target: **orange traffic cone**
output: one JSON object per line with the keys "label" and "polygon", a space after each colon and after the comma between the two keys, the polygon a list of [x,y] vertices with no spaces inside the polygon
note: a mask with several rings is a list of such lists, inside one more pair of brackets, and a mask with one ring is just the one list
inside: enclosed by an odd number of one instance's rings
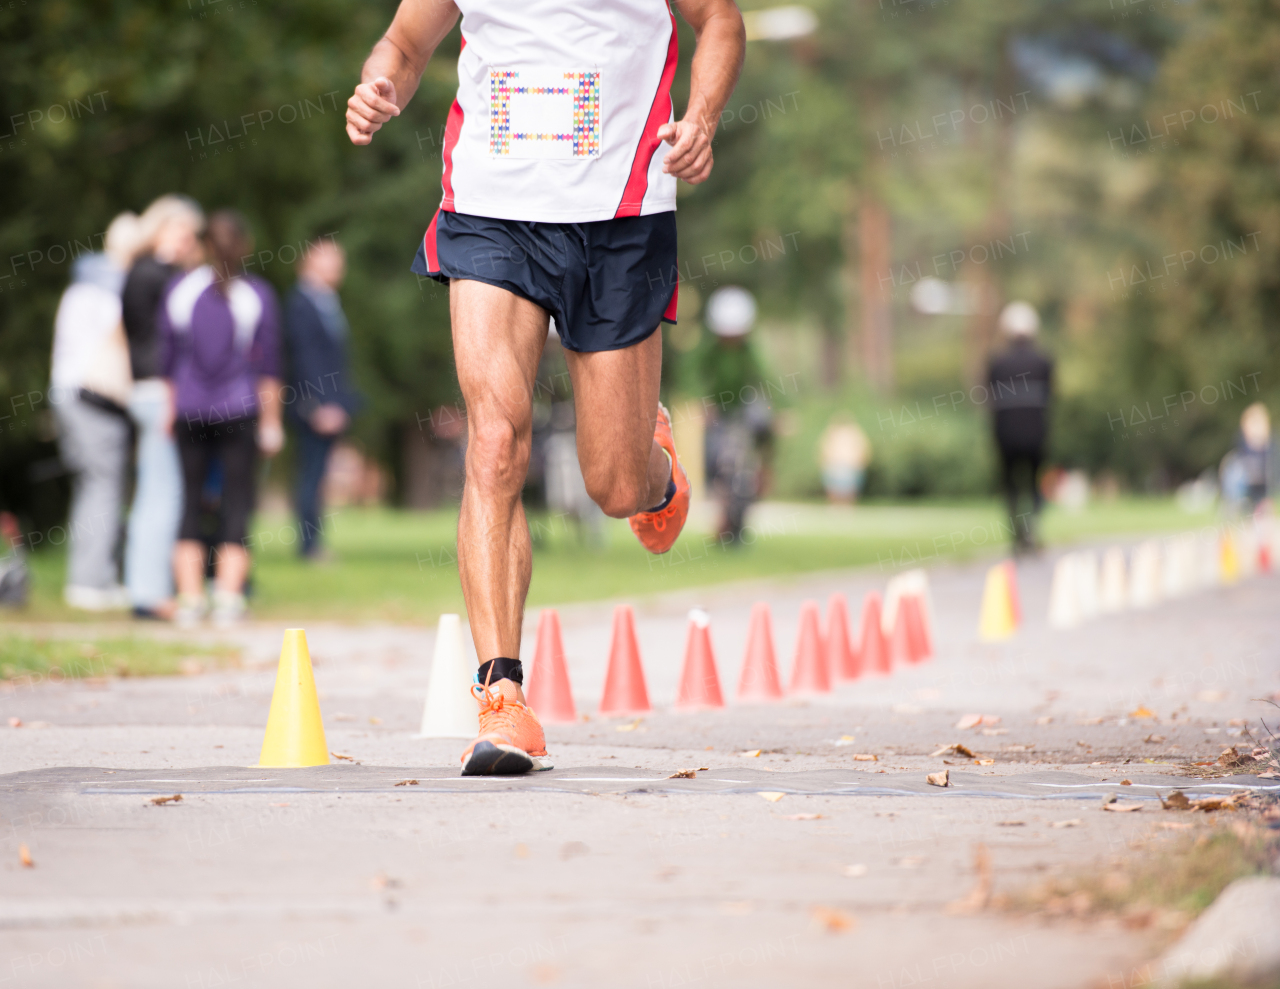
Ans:
{"label": "orange traffic cone", "polygon": [[931,637],[928,632],[922,599],[914,595],[903,597],[900,603],[898,621],[903,624],[906,630],[908,658],[911,663],[918,663],[930,659],[933,655]]}
{"label": "orange traffic cone", "polygon": [[1020,597],[1018,589],[1016,565],[1011,559],[1004,562],[1007,573],[1007,584],[1010,606],[1015,628],[1021,625],[1022,616],[1020,604]]}
{"label": "orange traffic cone", "polygon": [[821,639],[819,624],[819,605],[813,601],[805,601],[802,606],[799,633],[788,693],[830,693],[831,685]]}
{"label": "orange traffic cone", "polygon": [[913,663],[914,659],[911,653],[911,649],[904,605],[906,599],[901,599],[899,603],[892,629],[887,640],[887,648],[890,666],[894,667]]}
{"label": "orange traffic cone", "polygon": [[881,598],[878,592],[872,591],[867,594],[864,601],[861,623],[861,637],[859,650],[864,671],[885,674],[890,673],[892,668],[890,653],[881,628]]}
{"label": "orange traffic cone", "polygon": [[753,607],[747,647],[737,692],[737,700],[744,702],[766,702],[780,699],[782,695],[772,635],[770,610],[766,602],[758,602]]}
{"label": "orange traffic cone", "polygon": [[852,646],[846,602],[843,594],[835,593],[829,597],[825,641],[826,658],[830,679],[835,680],[850,680],[858,678],[862,672],[860,656]]}
{"label": "orange traffic cone", "polygon": [[675,707],[684,710],[706,708],[720,708],[725,706],[720,687],[709,630],[709,617],[705,611],[696,609],[691,611],[684,662]]}
{"label": "orange traffic cone", "polygon": [[643,713],[651,711],[635,630],[633,609],[628,605],[620,605],[615,609],[610,654],[603,695],[598,711],[600,715]]}
{"label": "orange traffic cone", "polygon": [[558,613],[552,609],[544,609],[539,616],[537,645],[528,683],[524,687],[526,701],[542,723],[574,723],[577,719],[568,676]]}

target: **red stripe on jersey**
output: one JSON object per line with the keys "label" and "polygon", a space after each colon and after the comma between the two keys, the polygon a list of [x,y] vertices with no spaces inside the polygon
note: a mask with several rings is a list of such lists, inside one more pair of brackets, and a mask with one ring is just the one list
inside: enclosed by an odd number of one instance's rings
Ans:
{"label": "red stripe on jersey", "polygon": [[[679,288],[679,283],[677,279],[673,292],[666,310],[664,311],[662,319],[671,322],[676,322],[677,316]],[[434,232],[434,220],[432,226],[432,232]]]}
{"label": "red stripe on jersey", "polygon": [[432,273],[439,273],[437,250],[437,223],[440,210],[438,209],[434,215],[424,235],[424,250],[428,271]]}
{"label": "red stripe on jersey", "polygon": [[463,109],[455,98],[448,114],[444,137],[442,184],[444,195],[440,208],[454,212],[454,194],[451,181],[453,167],[452,154],[457,144],[464,117]]}
{"label": "red stripe on jersey", "polygon": [[638,145],[629,177],[615,217],[638,216],[647,190],[649,168],[653,155],[661,142],[657,135],[658,128],[670,120],[672,112],[670,91],[678,60],[678,37],[674,13],[670,12],[671,30],[666,61],[654,100]]}

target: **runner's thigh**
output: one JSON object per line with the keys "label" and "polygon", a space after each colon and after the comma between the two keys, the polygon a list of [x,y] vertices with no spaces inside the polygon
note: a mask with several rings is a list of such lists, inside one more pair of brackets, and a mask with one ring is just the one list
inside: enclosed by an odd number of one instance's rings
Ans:
{"label": "runner's thigh", "polygon": [[639,343],[625,349],[579,353],[565,351],[574,391],[578,457],[590,491],[594,479],[609,483],[621,472],[642,477],[647,472],[655,429],[661,371],[661,332],[655,332]]}

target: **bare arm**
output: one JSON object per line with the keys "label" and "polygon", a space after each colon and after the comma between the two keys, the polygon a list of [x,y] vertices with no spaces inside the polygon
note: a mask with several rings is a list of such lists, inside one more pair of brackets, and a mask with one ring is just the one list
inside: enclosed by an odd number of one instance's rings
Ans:
{"label": "bare arm", "polygon": [[264,376],[258,379],[259,417],[258,437],[260,449],[268,456],[272,456],[279,452],[283,445],[284,437],[281,418],[280,380],[270,377]]}
{"label": "bare arm", "polygon": [[743,64],[745,49],[745,30],[740,12],[733,0],[675,0],[675,5],[696,34],[696,47],[691,67],[691,85],[689,102],[682,120],[662,125],[657,135],[673,146],[663,161],[663,171],[693,184],[699,184],[709,177],[713,164],[711,141],[723,110],[736,84]]}
{"label": "bare arm", "polygon": [[417,88],[422,74],[435,49],[452,28],[460,13],[452,0],[402,0],[389,30],[374,46],[363,67],[361,80],[348,102],[346,131],[355,145],[369,145],[374,133],[409,102]]}

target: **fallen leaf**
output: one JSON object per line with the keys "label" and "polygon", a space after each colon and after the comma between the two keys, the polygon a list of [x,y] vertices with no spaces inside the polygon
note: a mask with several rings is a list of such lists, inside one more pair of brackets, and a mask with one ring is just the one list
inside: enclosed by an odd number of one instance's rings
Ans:
{"label": "fallen leaf", "polygon": [[926,775],[926,782],[932,785],[943,787],[949,786],[949,770],[944,770],[940,772]]}
{"label": "fallen leaf", "polygon": [[170,803],[176,803],[180,802],[184,799],[181,794],[173,794],[175,795],[150,798],[150,803],[158,806]]}
{"label": "fallen leaf", "polygon": [[1009,729],[1003,728],[983,728],[980,733],[985,736],[997,736],[1009,734]]}
{"label": "fallen leaf", "polygon": [[1234,768],[1254,762],[1255,760],[1251,754],[1238,751],[1234,745],[1223,750],[1217,760],[1218,764],[1226,768]]}
{"label": "fallen leaf", "polygon": [[1019,826],[1025,826],[1026,822],[1022,820],[1006,820],[997,822],[997,826],[1004,826],[1008,827]]}
{"label": "fallen leaf", "polygon": [[697,771],[709,771],[709,767],[698,767]]}
{"label": "fallen leaf", "polygon": [[1128,717],[1139,719],[1150,719],[1156,717],[1156,713],[1146,707],[1140,704],[1137,708],[1129,713]]}
{"label": "fallen leaf", "polygon": [[803,821],[816,820],[821,819],[823,815],[816,813],[798,813],[800,814],[783,815],[784,819],[788,820]]}
{"label": "fallen leaf", "polygon": [[1103,805],[1103,810],[1120,813],[1131,812],[1137,812],[1142,810],[1142,804],[1134,802],[1126,802],[1113,801]]}
{"label": "fallen leaf", "polygon": [[1269,771],[1257,774],[1259,778],[1274,779],[1280,778],[1280,772],[1274,771]]}
{"label": "fallen leaf", "polygon": [[815,906],[811,912],[811,916],[829,933],[839,933],[852,929],[857,921],[850,915],[838,909],[819,906]]}
{"label": "fallen leaf", "polygon": [[615,726],[615,730],[619,732],[627,732],[636,730],[642,723],[643,719],[638,718],[627,724]]}
{"label": "fallen leaf", "polygon": [[1001,716],[995,715],[983,715],[981,724],[988,726],[992,726],[1000,723],[1001,719]]}
{"label": "fallen leaf", "polygon": [[935,757],[946,754],[953,753],[968,758],[975,758],[975,754],[962,743],[956,742],[942,747],[931,753],[931,757]]}
{"label": "fallen leaf", "polygon": [[668,777],[668,779],[689,779],[696,778],[697,769],[689,768],[681,769]]}
{"label": "fallen leaf", "polygon": [[994,759],[974,759],[973,763],[982,766],[986,766],[993,765],[995,761]]}
{"label": "fallen leaf", "polygon": [[335,758],[342,761],[348,761],[355,762],[356,760],[352,757],[348,755],[341,754],[334,752],[330,752],[330,755]]}
{"label": "fallen leaf", "polygon": [[1153,733],[1147,736],[1144,740],[1144,742],[1154,744],[1164,742],[1167,737]]}
{"label": "fallen leaf", "polygon": [[18,849],[20,864],[26,868],[34,868],[34,862],[31,856],[28,846],[25,844],[20,844]]}
{"label": "fallen leaf", "polygon": [[873,762],[878,761],[878,756],[873,754],[860,753],[852,755],[853,761]]}
{"label": "fallen leaf", "polygon": [[980,725],[984,717],[980,714],[966,714],[956,723],[955,728],[959,730],[965,730]]}
{"label": "fallen leaf", "polygon": [[992,887],[992,872],[989,849],[982,843],[977,843],[974,849],[974,866],[977,879],[974,888],[964,897],[948,904],[945,912],[949,914],[970,914],[978,912],[985,908],[990,898]]}
{"label": "fallen leaf", "polygon": [[770,791],[761,791],[757,794],[762,798],[771,802],[776,802],[782,799],[786,794],[782,792]]}
{"label": "fallen leaf", "polygon": [[1191,802],[1191,810],[1209,812],[1221,810],[1234,811],[1250,796],[1250,791],[1238,791],[1228,796],[1217,796],[1195,800]]}
{"label": "fallen leaf", "polygon": [[1123,779],[1120,781],[1120,785],[1129,786],[1133,785],[1131,780],[1127,779]]}
{"label": "fallen leaf", "polygon": [[1080,819],[1067,819],[1049,823],[1051,828],[1062,828],[1081,827],[1085,823]]}
{"label": "fallen leaf", "polygon": [[842,873],[845,877],[858,878],[866,875],[868,871],[868,867],[864,864],[859,863],[848,865],[843,868]]}
{"label": "fallen leaf", "polygon": [[23,726],[21,718],[12,715],[8,720],[9,727],[16,728]]}
{"label": "fallen leaf", "polygon": [[409,785],[419,785],[419,781],[416,779],[406,779],[401,781],[393,785],[397,787]]}
{"label": "fallen leaf", "polygon": [[743,751],[739,753],[740,756],[754,758],[759,757],[761,753],[760,749]]}

